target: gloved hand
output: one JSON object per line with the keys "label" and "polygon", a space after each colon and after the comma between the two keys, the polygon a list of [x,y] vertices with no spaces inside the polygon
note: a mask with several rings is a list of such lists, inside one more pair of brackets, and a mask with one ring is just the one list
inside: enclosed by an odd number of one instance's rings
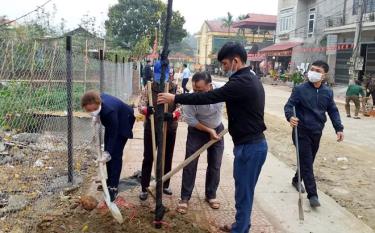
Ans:
{"label": "gloved hand", "polygon": [[154,114],[154,107],[148,106],[147,107],[143,107],[142,110],[142,114],[143,114],[148,117],[149,116],[153,114]]}

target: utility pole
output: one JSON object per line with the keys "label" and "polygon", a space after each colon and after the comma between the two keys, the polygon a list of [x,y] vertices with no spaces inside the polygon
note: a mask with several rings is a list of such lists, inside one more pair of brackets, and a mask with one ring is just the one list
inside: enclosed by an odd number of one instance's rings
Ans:
{"label": "utility pole", "polygon": [[365,7],[365,0],[359,0],[357,23],[354,41],[354,45],[353,54],[351,58],[349,63],[351,66],[349,72],[349,74],[351,74],[353,80],[358,79],[358,75],[359,73],[363,68],[363,57],[360,57],[360,53],[361,49],[360,50],[360,45],[362,30],[363,18]]}

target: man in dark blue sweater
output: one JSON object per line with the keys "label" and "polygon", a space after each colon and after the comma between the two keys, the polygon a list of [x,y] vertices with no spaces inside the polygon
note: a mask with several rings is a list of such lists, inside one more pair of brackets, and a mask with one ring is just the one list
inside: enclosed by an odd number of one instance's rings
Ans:
{"label": "man in dark blue sweater", "polygon": [[249,67],[245,67],[247,58],[247,54],[243,46],[238,43],[228,42],[221,49],[218,54],[218,59],[221,63],[224,71],[228,73],[230,77],[228,82],[222,87],[208,92],[176,95],[165,93],[159,95],[158,100],[158,104],[167,103],[179,103],[185,105],[205,105],[226,102],[229,126],[228,128],[234,143],[234,169],[233,174],[235,182],[236,222],[230,226],[224,226],[222,230],[234,233],[245,233],[249,231],[251,225],[250,220],[255,187],[261,170],[266,158],[268,148],[266,140],[263,133],[266,129],[264,121],[265,93],[262,85],[258,78],[251,71]]}
{"label": "man in dark blue sweater", "polygon": [[[327,120],[326,113],[329,115],[337,135],[337,141],[340,142],[344,139],[343,128],[337,107],[334,101],[333,91],[327,86],[322,83],[329,70],[328,64],[322,61],[317,61],[313,63],[308,75],[309,81],[300,85],[295,87],[289,99],[284,108],[286,118],[290,123],[293,128],[298,127],[298,133],[301,174],[302,179],[305,185],[307,194],[311,207],[316,207],[320,206],[313,169],[313,164],[318,150],[323,129]],[[299,191],[297,172],[292,181],[292,185]],[[295,106],[297,117],[294,117],[293,110]],[[306,191],[301,186],[301,192]],[[293,142],[295,143],[294,133],[293,135]]]}
{"label": "man in dark blue sweater", "polygon": [[117,98],[110,95],[93,91],[88,91],[81,99],[81,107],[91,114],[94,121],[100,123],[105,127],[104,140],[104,155],[109,155],[110,159],[106,164],[108,175],[107,183],[110,196],[112,202],[117,198],[119,181],[122,168],[122,158],[125,145],[128,139],[133,137],[132,129],[135,121],[134,112],[132,108]]}

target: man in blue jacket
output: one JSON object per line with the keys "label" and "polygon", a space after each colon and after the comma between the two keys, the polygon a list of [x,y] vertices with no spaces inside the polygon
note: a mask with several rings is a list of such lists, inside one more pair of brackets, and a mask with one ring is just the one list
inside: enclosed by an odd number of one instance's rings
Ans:
{"label": "man in blue jacket", "polygon": [[104,140],[104,154],[109,154],[111,159],[106,163],[108,175],[107,184],[110,196],[112,202],[117,198],[119,181],[122,168],[122,158],[125,145],[128,139],[133,137],[132,129],[135,121],[134,112],[132,108],[117,98],[104,93],[100,94],[95,91],[88,91],[81,99],[81,107],[91,114],[94,120],[100,123],[105,127]]}
{"label": "man in blue jacket", "polygon": [[[284,108],[286,118],[290,123],[293,128],[298,126],[298,134],[301,173],[301,177],[305,185],[307,194],[311,207],[319,207],[320,205],[317,193],[317,189],[313,169],[313,164],[318,150],[323,129],[327,120],[326,113],[327,111],[337,135],[337,141],[341,142],[344,138],[343,130],[344,128],[341,122],[340,115],[334,100],[333,91],[322,83],[329,70],[328,64],[323,61],[315,61],[308,73],[308,82],[295,87],[289,99]],[[292,185],[299,191],[297,172],[292,181]],[[293,110],[295,105],[297,117],[294,117]],[[300,191],[305,192],[302,186]],[[293,135],[293,142],[295,143],[294,133]]]}

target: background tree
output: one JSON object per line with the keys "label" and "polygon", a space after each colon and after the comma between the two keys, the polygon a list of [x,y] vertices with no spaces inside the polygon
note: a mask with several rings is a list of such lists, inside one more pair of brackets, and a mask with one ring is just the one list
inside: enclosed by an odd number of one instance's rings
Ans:
{"label": "background tree", "polygon": [[[109,38],[116,42],[117,45],[124,47],[134,47],[137,42],[145,36],[151,36],[150,43],[153,43],[155,36],[155,28],[162,30],[165,28],[166,4],[159,0],[119,0],[118,3],[110,8],[108,14],[108,19],[105,23],[105,27]],[[171,30],[171,42],[180,42],[187,34],[183,27],[185,20],[177,10],[173,14]],[[162,38],[158,37],[159,41],[162,41]]]}
{"label": "background tree", "polygon": [[149,53],[151,49],[150,44],[150,39],[146,36],[144,36],[143,38],[136,43],[132,52],[132,57],[138,59],[136,60],[140,60],[144,58],[146,54],[148,54]]}
{"label": "background tree", "polygon": [[233,16],[229,11],[227,14],[227,17],[223,19],[222,18],[223,24],[223,26],[227,28],[228,28],[228,37],[230,37],[230,33],[231,29],[232,26],[234,21],[233,20]]}

